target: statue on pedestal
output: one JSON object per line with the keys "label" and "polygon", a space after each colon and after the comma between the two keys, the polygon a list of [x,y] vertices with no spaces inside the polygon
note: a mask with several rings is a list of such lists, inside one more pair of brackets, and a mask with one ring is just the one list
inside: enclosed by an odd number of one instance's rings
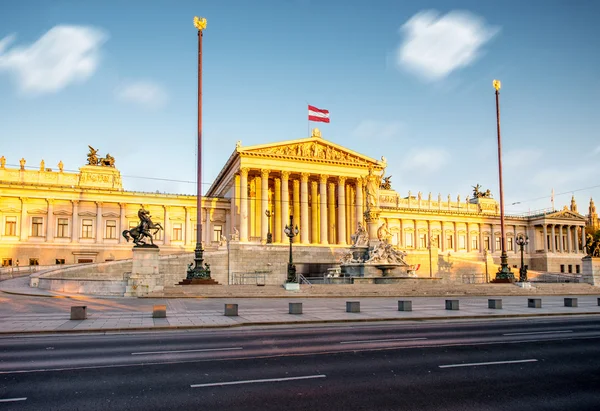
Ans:
{"label": "statue on pedestal", "polygon": [[[158,247],[153,242],[153,236],[160,230],[164,230],[160,223],[153,223],[150,216],[149,211],[142,208],[138,212],[138,216],[140,219],[138,226],[129,230],[124,230],[122,234],[127,241],[132,239],[136,247]],[[150,244],[145,240],[149,238]],[[152,234],[150,230],[156,230]]]}
{"label": "statue on pedestal", "polygon": [[367,246],[369,241],[369,237],[367,231],[364,227],[360,221],[358,224],[357,231],[353,234],[351,235],[352,247],[360,247]]}

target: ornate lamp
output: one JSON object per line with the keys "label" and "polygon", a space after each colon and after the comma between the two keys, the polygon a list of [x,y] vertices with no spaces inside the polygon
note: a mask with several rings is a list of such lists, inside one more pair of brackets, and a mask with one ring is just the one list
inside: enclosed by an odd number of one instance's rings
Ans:
{"label": "ornate lamp", "polygon": [[265,214],[268,219],[268,230],[266,243],[269,244],[270,244],[274,241],[272,241],[271,222],[271,218],[274,214],[274,212],[270,210],[267,210],[266,209]]}
{"label": "ornate lamp", "polygon": [[520,249],[521,259],[521,266],[519,272],[519,282],[523,282],[527,281],[527,269],[524,264],[524,249],[525,245],[527,245],[529,241],[528,236],[523,236],[521,233],[516,239],[515,241],[517,245],[519,245]]}
{"label": "ornate lamp", "polygon": [[298,235],[299,231],[298,226],[293,227],[293,215],[290,215],[290,224],[285,226],[284,231],[286,235],[289,239],[290,248],[289,249],[289,260],[287,270],[288,273],[287,282],[298,282],[296,274],[296,268],[293,263],[292,252],[292,241],[294,237]]}

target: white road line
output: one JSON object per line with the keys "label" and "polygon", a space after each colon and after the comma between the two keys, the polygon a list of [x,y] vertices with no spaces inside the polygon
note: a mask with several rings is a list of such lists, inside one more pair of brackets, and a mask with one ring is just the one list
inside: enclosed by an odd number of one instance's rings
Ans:
{"label": "white road line", "polygon": [[386,342],[409,341],[412,341],[425,340],[428,338],[422,337],[415,337],[415,338],[393,339],[368,340],[343,341],[340,342],[340,344],[365,343],[369,343]]}
{"label": "white road line", "polygon": [[536,362],[539,360],[535,359],[528,359],[526,360],[520,360],[504,361],[490,362],[474,363],[460,364],[440,365],[439,368],[454,368],[461,367],[480,366],[493,365],[508,364],[523,363]]}
{"label": "white road line", "polygon": [[571,333],[574,331],[570,330],[562,330],[558,331],[548,331],[532,332],[512,333],[506,333],[502,335],[504,336],[508,336],[527,335],[548,334],[565,333]]}
{"label": "white road line", "polygon": [[0,403],[8,402],[12,402],[23,401],[27,400],[27,397],[24,397],[20,398],[16,398],[4,399],[0,399]]}
{"label": "white road line", "polygon": [[234,385],[243,384],[258,383],[273,382],[277,382],[297,380],[311,379],[320,378],[324,378],[327,376],[322,374],[320,375],[314,375],[294,377],[290,377],[269,379],[247,380],[240,381],[220,382],[214,383],[198,384],[190,385],[191,388],[206,387],[215,386]]}
{"label": "white road line", "polygon": [[229,348],[223,348],[205,349],[183,350],[162,351],[148,352],[136,352],[130,354],[132,355],[144,355],[163,354],[180,353],[203,352],[223,351],[234,350],[242,350],[244,347],[231,347]]}

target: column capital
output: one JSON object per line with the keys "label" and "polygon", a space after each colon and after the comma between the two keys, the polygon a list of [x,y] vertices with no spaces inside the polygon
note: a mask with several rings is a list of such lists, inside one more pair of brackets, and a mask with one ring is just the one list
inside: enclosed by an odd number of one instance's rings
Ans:
{"label": "column capital", "polygon": [[71,200],[72,204],[74,205],[78,205],[80,201],[78,200]]}
{"label": "column capital", "polygon": [[261,178],[264,179],[268,179],[270,171],[269,169],[262,169],[260,170],[261,174]]}
{"label": "column capital", "polygon": [[333,182],[328,182],[328,185],[330,190],[334,190],[335,188],[335,183]]}
{"label": "column capital", "polygon": [[275,177],[274,180],[275,184],[280,184],[281,182],[281,178],[277,177]]}
{"label": "column capital", "polygon": [[283,180],[287,180],[288,179],[290,175],[290,171],[283,171],[282,169],[281,173],[281,177]]}
{"label": "column capital", "polygon": [[121,203],[118,203],[121,209],[122,209],[126,207],[127,203],[119,202]]}
{"label": "column capital", "polygon": [[19,197],[19,198],[23,204],[27,202],[28,200],[29,202],[29,198],[27,197]]}
{"label": "column capital", "polygon": [[46,199],[46,200],[48,204],[48,205],[52,205],[54,204],[56,200],[54,199]]}
{"label": "column capital", "polygon": [[299,187],[300,183],[300,181],[296,179],[295,179],[292,181],[293,185],[294,188]]}
{"label": "column capital", "polygon": [[362,177],[357,177],[356,179],[356,183],[357,187],[362,187],[364,181]]}
{"label": "column capital", "polygon": [[248,171],[249,173],[250,168],[246,167],[242,167],[240,170],[240,175],[243,177],[247,177],[248,175]]}
{"label": "column capital", "polygon": [[319,174],[319,180],[321,184],[326,184],[329,177],[329,176],[325,174],[321,174],[320,176]]}
{"label": "column capital", "polygon": [[305,183],[307,183],[310,175],[310,173],[303,172],[302,174],[301,172],[301,181]]}
{"label": "column capital", "polygon": [[338,184],[340,185],[344,185],[346,181],[347,178],[344,176],[338,176]]}
{"label": "column capital", "polygon": [[102,201],[96,201],[95,204],[100,207],[102,207],[103,203]]}

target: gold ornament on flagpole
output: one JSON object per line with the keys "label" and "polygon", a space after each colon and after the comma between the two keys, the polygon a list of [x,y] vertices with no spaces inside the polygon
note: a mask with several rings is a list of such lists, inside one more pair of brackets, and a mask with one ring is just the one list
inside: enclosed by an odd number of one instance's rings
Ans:
{"label": "gold ornament on flagpole", "polygon": [[498,80],[493,80],[493,86],[497,92],[498,91],[499,91],[501,87],[501,82]]}
{"label": "gold ornament on flagpole", "polygon": [[196,16],[195,15],[193,22],[194,22],[194,26],[200,31],[203,31],[205,28],[206,30],[207,22],[206,18],[200,18]]}

